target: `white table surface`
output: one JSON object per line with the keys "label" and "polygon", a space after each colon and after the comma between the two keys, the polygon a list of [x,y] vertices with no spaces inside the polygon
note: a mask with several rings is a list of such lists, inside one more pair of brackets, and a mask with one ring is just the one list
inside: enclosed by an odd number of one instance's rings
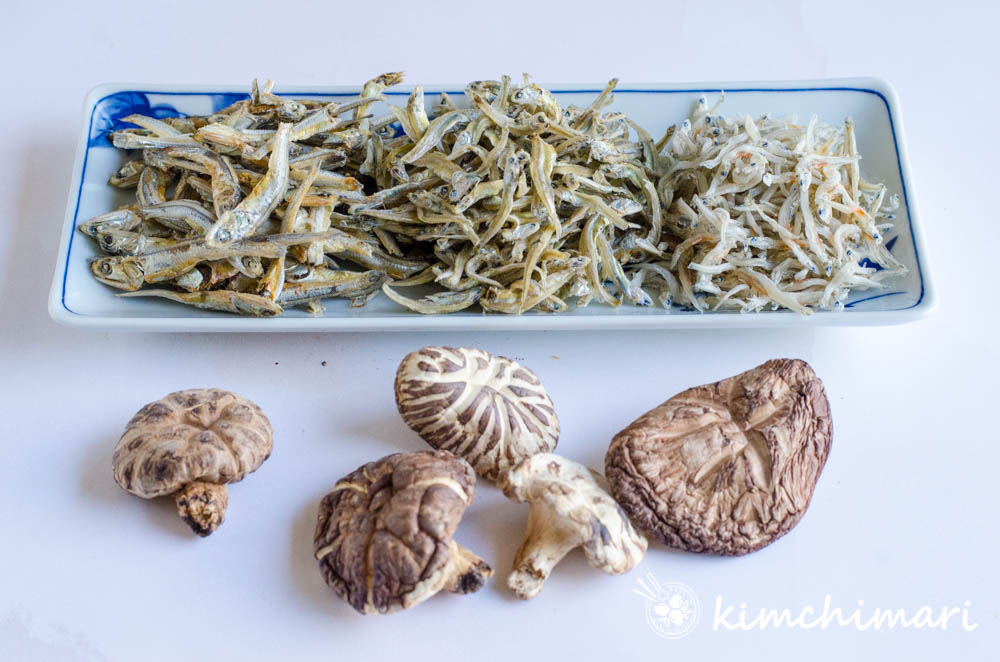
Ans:
{"label": "white table surface", "polygon": [[[998,10],[993,3],[899,4],[780,2],[752,9],[733,3],[540,3],[458,3],[378,3],[240,3],[238,7],[131,3],[15,2],[0,23],[4,61],[0,193],[0,407],[0,660],[317,659],[665,659],[881,657],[991,659],[1000,640],[996,475],[1000,454],[996,429],[996,213],[988,201],[996,196]],[[58,327],[45,310],[84,93],[97,82],[233,82],[264,75],[291,84],[347,84],[399,68],[413,81],[461,81],[529,71],[540,81],[692,81],[785,79],[877,74],[898,88],[939,308],[929,319],[900,327],[698,332],[297,335],[136,335],[89,333]],[[834,414],[835,442],[808,514],[790,535],[762,551],[736,560],[675,553],[655,545],[634,574],[613,578],[591,570],[578,553],[560,564],[538,599],[521,604],[503,586],[527,513],[482,482],[457,538],[492,563],[498,573],[476,596],[438,596],[414,610],[389,617],[360,617],[325,588],[310,554],[317,502],[341,475],[389,452],[424,448],[394,412],[391,377],[401,356],[425,344],[468,344],[518,358],[538,372],[556,403],[564,427],[559,452],[598,467],[611,435],[635,417],[685,387],[731,375],[775,356],[808,359],[825,382]],[[257,474],[233,488],[225,526],[207,540],[192,536],[167,503],[149,503],[125,494],[111,480],[109,457],[124,424],[139,406],[174,389],[204,385],[231,388],[259,402],[276,425],[276,452]],[[715,603],[784,609],[821,608],[828,593],[836,607],[916,609],[966,606],[975,629],[900,629],[858,632],[852,627],[734,631],[713,627]],[[689,637],[661,639],[647,626],[636,580],[646,574],[692,587],[701,602],[701,621]]]}

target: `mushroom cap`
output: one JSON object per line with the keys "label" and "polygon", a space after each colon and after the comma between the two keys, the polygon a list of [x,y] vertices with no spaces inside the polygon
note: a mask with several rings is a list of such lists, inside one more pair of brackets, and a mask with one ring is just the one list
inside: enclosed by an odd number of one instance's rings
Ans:
{"label": "mushroom cap", "polygon": [[685,390],[645,414],[615,436],[606,455],[606,472],[612,493],[636,525],[666,545],[690,551],[734,555],[744,554],[762,548],[790,530],[805,513],[830,449],[833,431],[829,407],[822,383],[807,363],[800,360],[777,359],[725,380]]}
{"label": "mushroom cap", "polygon": [[533,507],[541,505],[551,510],[557,518],[559,526],[562,530],[574,529],[589,563],[596,568],[612,574],[619,574],[630,571],[644,556],[647,546],[646,538],[633,527],[625,513],[607,491],[603,477],[581,464],[551,453],[540,453],[526,459],[501,477],[498,484],[506,496],[514,501],[531,503]]}
{"label": "mushroom cap", "polygon": [[172,494],[188,484],[197,481],[221,484],[236,482],[255,470],[269,457],[272,449],[273,428],[267,418],[256,404],[236,394],[218,389],[192,389],[172,393],[143,407],[129,422],[115,449],[112,462],[114,479],[124,489],[137,496],[151,498]]}
{"label": "mushroom cap", "polygon": [[398,409],[406,424],[434,448],[451,451],[465,458],[481,476],[492,480],[525,458],[539,452],[550,452],[557,444],[560,428],[552,402],[535,373],[512,360],[472,348],[427,347],[406,356],[400,365],[395,380],[395,390]]}
{"label": "mushroom cap", "polygon": [[[362,466],[339,481],[331,492],[322,499],[314,538],[315,554],[326,582],[343,599],[361,613],[386,613],[413,606],[444,589],[454,564],[460,562],[461,550],[452,538],[465,509],[474,499],[475,475],[468,462],[444,450],[393,454]],[[476,587],[462,587],[464,591],[475,591]]]}

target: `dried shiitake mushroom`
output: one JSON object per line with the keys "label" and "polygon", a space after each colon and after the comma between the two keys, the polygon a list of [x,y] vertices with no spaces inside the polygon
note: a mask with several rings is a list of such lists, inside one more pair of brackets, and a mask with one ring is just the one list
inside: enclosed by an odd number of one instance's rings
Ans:
{"label": "dried shiitake mushroom", "polygon": [[643,559],[647,548],[646,538],[634,529],[625,514],[606,490],[603,478],[583,465],[550,453],[541,453],[526,459],[500,477],[499,484],[505,495],[515,501],[531,504],[525,536],[516,554],[513,571],[508,578],[508,585],[521,599],[530,599],[540,592],[544,582],[558,562],[572,549],[581,546],[590,565],[609,574],[621,574],[629,571]]}
{"label": "dried shiitake mushroom", "polygon": [[481,588],[492,571],[484,561],[451,539],[464,511],[474,498],[475,476],[470,464],[445,450],[394,454],[364,465],[339,481],[321,502],[314,541],[315,555],[327,584],[356,610],[364,614],[390,612],[411,607],[444,590],[454,593],[471,593]]}
{"label": "dried shiitake mushroom", "polygon": [[536,453],[552,451],[557,444],[560,428],[551,400],[535,374],[512,360],[472,348],[426,347],[405,357],[396,373],[395,390],[398,409],[406,424],[434,448],[451,451],[465,458],[481,476],[493,480],[523,459]]}
{"label": "dried shiitake mushroom", "polygon": [[208,536],[223,522],[228,501],[226,484],[239,481],[259,467],[271,454],[274,429],[257,404],[233,393],[217,389],[191,389],[172,393],[143,407],[128,424],[115,449],[112,461],[114,480],[129,493],[147,499],[174,494],[179,514],[199,536]]}
{"label": "dried shiitake mushroom", "polygon": [[809,365],[801,360],[777,359],[720,382],[688,389],[649,411],[615,436],[606,455],[605,467],[612,494],[639,528],[666,545],[694,552],[740,555],[762,548],[789,531],[805,513],[828,454],[832,438],[832,422],[824,387]]}

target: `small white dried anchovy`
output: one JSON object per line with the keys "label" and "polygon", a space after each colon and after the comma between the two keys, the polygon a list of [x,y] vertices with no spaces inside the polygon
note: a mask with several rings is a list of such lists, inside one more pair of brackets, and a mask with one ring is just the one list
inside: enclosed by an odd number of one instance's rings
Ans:
{"label": "small white dried anchovy", "polygon": [[690,118],[669,130],[659,144],[661,173],[656,189],[666,208],[663,227],[677,239],[670,260],[654,269],[642,263],[626,271],[646,278],[639,283],[660,290],[658,298],[689,306],[699,311],[732,309],[744,312],[783,307],[808,315],[816,308],[840,309],[851,290],[884,287],[884,280],[906,273],[906,269],[886,248],[883,239],[899,204],[899,195],[887,196],[886,186],[863,180],[852,119],[839,128],[820,123],[814,115],[806,125],[770,117],[729,117],[716,113],[724,94],[712,108],[702,96]]}

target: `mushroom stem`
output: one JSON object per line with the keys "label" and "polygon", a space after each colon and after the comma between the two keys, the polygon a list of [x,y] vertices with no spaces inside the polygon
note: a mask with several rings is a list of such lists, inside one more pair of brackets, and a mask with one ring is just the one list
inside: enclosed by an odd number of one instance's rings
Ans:
{"label": "mushroom stem", "polygon": [[577,527],[570,521],[558,515],[554,510],[543,503],[535,503],[531,505],[525,536],[516,554],[513,569],[507,580],[508,587],[519,597],[526,600],[534,597],[540,592],[545,581],[553,569],[567,553],[584,542]]}
{"label": "mushroom stem", "polygon": [[209,535],[221,525],[224,520],[225,512],[228,502],[228,497],[226,485],[197,481],[193,481],[176,493],[175,497],[178,513],[197,535],[204,537]]}
{"label": "mushroom stem", "polygon": [[452,593],[465,594],[477,591],[484,585],[486,580],[493,572],[491,567],[484,561],[472,552],[456,543],[452,542],[454,546],[453,559],[445,580],[444,589]]}

